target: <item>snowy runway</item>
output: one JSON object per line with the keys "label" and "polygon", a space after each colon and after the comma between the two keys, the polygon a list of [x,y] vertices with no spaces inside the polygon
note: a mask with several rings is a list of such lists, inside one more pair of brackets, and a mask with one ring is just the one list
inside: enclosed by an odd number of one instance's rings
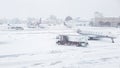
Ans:
{"label": "snowy runway", "polygon": [[[120,46],[119,42],[113,43],[112,44],[108,38],[108,40],[104,39],[95,41],[96,40],[90,41],[89,42],[89,46],[87,47],[66,46],[60,46],[56,45],[56,41],[55,38],[57,34],[57,33],[46,32],[34,31],[30,31],[12,32],[6,31],[2,33],[1,32],[0,39],[0,68],[120,68]],[[117,40],[119,41],[119,37]]]}

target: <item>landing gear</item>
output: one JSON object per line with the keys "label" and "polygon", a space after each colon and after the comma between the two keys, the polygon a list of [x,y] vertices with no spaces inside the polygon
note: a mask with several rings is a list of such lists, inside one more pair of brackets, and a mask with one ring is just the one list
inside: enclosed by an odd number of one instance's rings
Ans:
{"label": "landing gear", "polygon": [[113,44],[114,43],[115,43],[113,38],[111,38]]}

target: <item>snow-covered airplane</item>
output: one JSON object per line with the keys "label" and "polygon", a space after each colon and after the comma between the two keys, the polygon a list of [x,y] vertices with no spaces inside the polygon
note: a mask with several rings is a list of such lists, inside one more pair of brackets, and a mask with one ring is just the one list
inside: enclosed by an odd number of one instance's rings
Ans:
{"label": "snow-covered airplane", "polygon": [[113,41],[111,42],[114,43],[114,39],[115,39],[117,35],[115,31],[116,30],[111,30],[110,28],[106,28],[94,27],[88,27],[90,28],[85,27],[83,28],[81,28],[77,29],[77,33],[88,36],[90,40],[91,39],[96,39],[105,38],[109,38]]}

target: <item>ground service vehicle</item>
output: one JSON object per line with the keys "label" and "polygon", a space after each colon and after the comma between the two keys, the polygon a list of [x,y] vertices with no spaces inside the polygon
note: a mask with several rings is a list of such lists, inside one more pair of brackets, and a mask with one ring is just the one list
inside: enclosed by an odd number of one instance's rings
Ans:
{"label": "ground service vehicle", "polygon": [[80,35],[61,35],[57,36],[56,40],[57,38],[57,42],[55,42],[59,45],[74,45],[80,47],[78,46],[86,47],[88,44],[88,37],[87,37]]}
{"label": "ground service vehicle", "polygon": [[18,30],[24,30],[24,28],[22,27],[10,27],[7,29]]}

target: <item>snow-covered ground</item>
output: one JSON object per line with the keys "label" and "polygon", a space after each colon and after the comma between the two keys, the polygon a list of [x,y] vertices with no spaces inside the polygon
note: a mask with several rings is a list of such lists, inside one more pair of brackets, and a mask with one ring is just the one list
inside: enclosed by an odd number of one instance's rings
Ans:
{"label": "snow-covered ground", "polygon": [[59,29],[54,29],[54,27],[50,29],[49,29],[33,31],[0,31],[0,68],[120,68],[120,39],[119,35],[115,40],[115,43],[111,43],[111,41],[110,39],[92,40],[89,41],[89,46],[87,47],[66,46],[57,45],[56,42],[56,36],[61,33],[71,33],[75,32],[66,28]]}

